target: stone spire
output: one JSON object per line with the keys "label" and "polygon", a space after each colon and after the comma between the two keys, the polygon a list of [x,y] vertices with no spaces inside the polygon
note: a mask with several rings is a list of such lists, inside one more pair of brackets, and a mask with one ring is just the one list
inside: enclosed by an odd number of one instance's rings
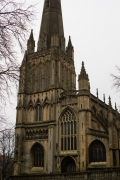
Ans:
{"label": "stone spire", "polygon": [[[61,7],[61,0],[45,0],[44,3],[44,5],[42,19],[40,31],[38,42],[37,52],[45,49],[51,49],[52,46],[59,46],[62,51],[65,51],[65,42],[63,26],[62,14]],[[54,37],[54,38],[51,37],[55,36]],[[58,42],[55,42],[56,41]]]}
{"label": "stone spire", "polygon": [[69,36],[68,44],[67,49],[72,48],[73,48],[71,40],[71,37]]}
{"label": "stone spire", "polygon": [[34,52],[35,44],[34,38],[33,35],[33,30],[31,30],[30,36],[27,42],[27,52],[29,53],[33,53]]}
{"label": "stone spire", "polygon": [[78,77],[78,84],[79,90],[86,90],[90,91],[90,85],[88,75],[86,72],[84,65],[84,62],[82,62],[82,66],[80,74]]}
{"label": "stone spire", "polygon": [[71,57],[74,61],[74,49],[72,45],[71,38],[69,35],[68,45],[66,49],[66,54],[67,52],[68,57]]}
{"label": "stone spire", "polygon": [[88,74],[87,74],[84,66],[84,62],[82,62],[82,66],[81,71],[79,77],[79,81],[81,79],[85,79],[89,81]]}

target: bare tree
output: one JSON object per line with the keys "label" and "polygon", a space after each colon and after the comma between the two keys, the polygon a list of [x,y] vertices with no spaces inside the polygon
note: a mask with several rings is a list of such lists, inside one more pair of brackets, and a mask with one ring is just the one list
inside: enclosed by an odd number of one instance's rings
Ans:
{"label": "bare tree", "polygon": [[20,48],[23,53],[24,49],[24,46],[26,42],[26,38],[28,37],[28,33],[29,31],[28,27],[30,27],[31,22],[35,17],[34,11],[35,5],[29,5],[29,6],[24,2],[26,1],[22,2],[20,0],[14,1],[16,0],[0,0],[0,103],[5,103],[6,101],[6,97],[9,98],[12,92],[11,87],[15,85],[19,78],[19,64],[17,60],[17,55],[18,49],[15,47],[20,47]]}
{"label": "bare tree", "polygon": [[14,165],[14,143],[15,145],[14,138],[14,130],[13,128],[11,129],[7,129],[3,131],[0,131],[0,178],[3,179],[4,179],[11,175],[13,171]]}
{"label": "bare tree", "polygon": [[111,74],[111,75],[113,79],[113,86],[118,90],[116,91],[120,91],[120,69],[117,65],[116,67],[118,74],[117,75],[113,74]]}

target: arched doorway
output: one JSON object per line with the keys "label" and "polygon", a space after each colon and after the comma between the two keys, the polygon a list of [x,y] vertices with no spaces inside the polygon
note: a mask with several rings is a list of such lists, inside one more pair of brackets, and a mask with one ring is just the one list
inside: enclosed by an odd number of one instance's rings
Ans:
{"label": "arched doorway", "polygon": [[68,156],[64,158],[61,163],[61,173],[68,173],[75,172],[76,171],[76,167],[75,162],[72,157]]}

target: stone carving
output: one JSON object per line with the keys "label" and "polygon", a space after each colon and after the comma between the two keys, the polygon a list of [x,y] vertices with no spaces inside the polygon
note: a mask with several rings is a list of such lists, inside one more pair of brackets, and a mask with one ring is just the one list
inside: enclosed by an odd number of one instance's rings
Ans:
{"label": "stone carving", "polygon": [[47,129],[37,130],[39,129],[35,130],[26,130],[26,140],[39,139],[48,139],[48,130]]}
{"label": "stone carving", "polygon": [[89,128],[87,135],[88,134],[89,134],[93,136],[101,137],[107,139],[108,139],[108,133],[106,132],[95,130]]}

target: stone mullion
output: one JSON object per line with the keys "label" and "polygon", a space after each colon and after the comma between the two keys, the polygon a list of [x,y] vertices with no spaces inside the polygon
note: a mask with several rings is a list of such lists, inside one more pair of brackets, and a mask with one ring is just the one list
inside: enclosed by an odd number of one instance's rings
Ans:
{"label": "stone mullion", "polygon": [[63,150],[65,150],[65,142],[64,144],[65,140],[65,125],[63,121]]}
{"label": "stone mullion", "polygon": [[66,122],[66,150],[68,150],[68,122]]}
{"label": "stone mullion", "polygon": [[71,149],[71,120],[70,122],[70,151]]}
{"label": "stone mullion", "polygon": [[67,148],[66,149],[67,145],[66,142],[67,144],[67,135],[66,137],[67,131],[66,133],[67,127],[66,129],[67,126],[66,117],[65,115],[65,151]]}
{"label": "stone mullion", "polygon": [[64,121],[62,124],[63,128],[62,139],[62,144],[63,142],[62,147],[63,147],[62,150],[64,150]]}
{"label": "stone mullion", "polygon": [[38,113],[38,117],[37,115],[38,118],[37,121],[39,121],[40,116],[39,109],[40,111],[40,106],[39,105],[37,106],[38,110],[37,108]]}
{"label": "stone mullion", "polygon": [[71,113],[71,118],[73,122],[73,151],[75,149],[74,144],[74,138],[75,134],[74,129],[74,118]]}

